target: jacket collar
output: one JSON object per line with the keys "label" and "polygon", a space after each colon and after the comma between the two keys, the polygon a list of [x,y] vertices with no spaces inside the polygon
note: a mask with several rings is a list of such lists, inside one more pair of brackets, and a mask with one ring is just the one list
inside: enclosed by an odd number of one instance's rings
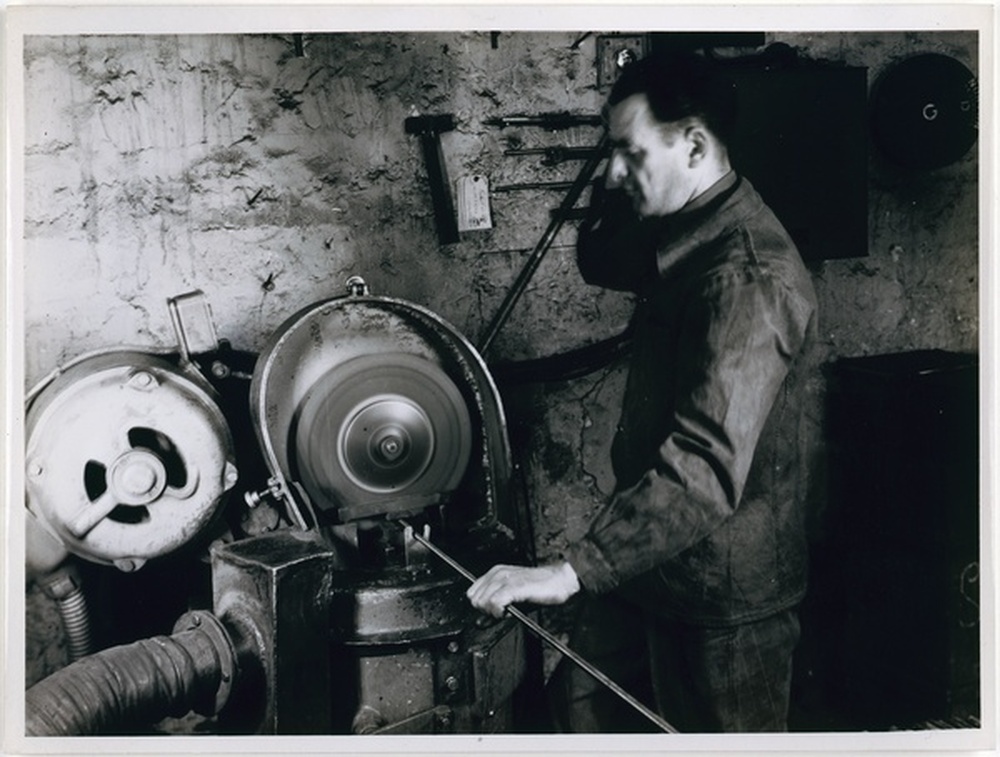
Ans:
{"label": "jacket collar", "polygon": [[763,202],[749,181],[733,172],[722,179],[696,200],[697,206],[681,212],[664,220],[656,250],[656,264],[661,278],[679,263],[686,260],[699,249],[731,231],[760,210]]}

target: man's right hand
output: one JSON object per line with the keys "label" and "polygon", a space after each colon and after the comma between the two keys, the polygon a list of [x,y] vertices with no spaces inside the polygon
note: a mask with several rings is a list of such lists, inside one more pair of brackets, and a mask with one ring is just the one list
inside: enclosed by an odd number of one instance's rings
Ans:
{"label": "man's right hand", "polygon": [[467,592],[467,596],[475,607],[496,617],[501,617],[510,603],[524,601],[545,605],[555,605],[564,603],[581,589],[577,575],[569,563],[563,562],[557,564],[535,567],[496,565],[474,582]]}

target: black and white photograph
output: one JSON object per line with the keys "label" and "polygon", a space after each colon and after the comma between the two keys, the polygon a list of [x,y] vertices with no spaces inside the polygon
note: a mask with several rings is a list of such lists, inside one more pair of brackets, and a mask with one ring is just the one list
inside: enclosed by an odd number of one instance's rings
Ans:
{"label": "black and white photograph", "polygon": [[6,11],[7,214],[4,283],[4,754],[375,753],[866,751],[986,753],[996,749],[995,565],[990,471],[994,309],[993,5],[843,6],[381,5],[9,6]]}

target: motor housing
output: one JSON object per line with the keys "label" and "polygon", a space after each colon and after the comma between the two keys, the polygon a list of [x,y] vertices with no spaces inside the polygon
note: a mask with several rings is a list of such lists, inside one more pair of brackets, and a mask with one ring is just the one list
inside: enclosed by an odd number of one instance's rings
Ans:
{"label": "motor housing", "polygon": [[130,350],[113,350],[85,356],[60,369],[29,394],[26,421],[26,488],[28,509],[36,522],[71,552],[87,560],[131,571],[140,568],[146,561],[177,550],[203,532],[217,514],[226,493],[238,479],[230,430],[208,384],[197,374],[158,356]]}

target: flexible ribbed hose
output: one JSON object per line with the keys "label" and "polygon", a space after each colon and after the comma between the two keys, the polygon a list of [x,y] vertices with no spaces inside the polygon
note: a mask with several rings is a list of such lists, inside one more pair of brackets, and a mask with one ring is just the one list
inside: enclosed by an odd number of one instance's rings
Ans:
{"label": "flexible ribbed hose", "polygon": [[219,643],[218,632],[211,634],[203,628],[196,628],[165,636],[160,636],[105,650],[75,662],[34,685],[26,692],[26,736],[75,736],[135,732],[166,717],[180,717],[193,710],[207,715],[216,712],[216,695],[233,666],[233,654],[230,645]]}
{"label": "flexible ribbed hose", "polygon": [[62,564],[37,577],[38,583],[47,596],[55,601],[66,633],[71,663],[93,653],[89,615],[85,595],[82,589],[78,569],[73,564]]}
{"label": "flexible ribbed hose", "polygon": [[89,615],[84,593],[77,587],[65,597],[58,599],[57,604],[67,636],[70,656],[72,661],[80,660],[93,652]]}

